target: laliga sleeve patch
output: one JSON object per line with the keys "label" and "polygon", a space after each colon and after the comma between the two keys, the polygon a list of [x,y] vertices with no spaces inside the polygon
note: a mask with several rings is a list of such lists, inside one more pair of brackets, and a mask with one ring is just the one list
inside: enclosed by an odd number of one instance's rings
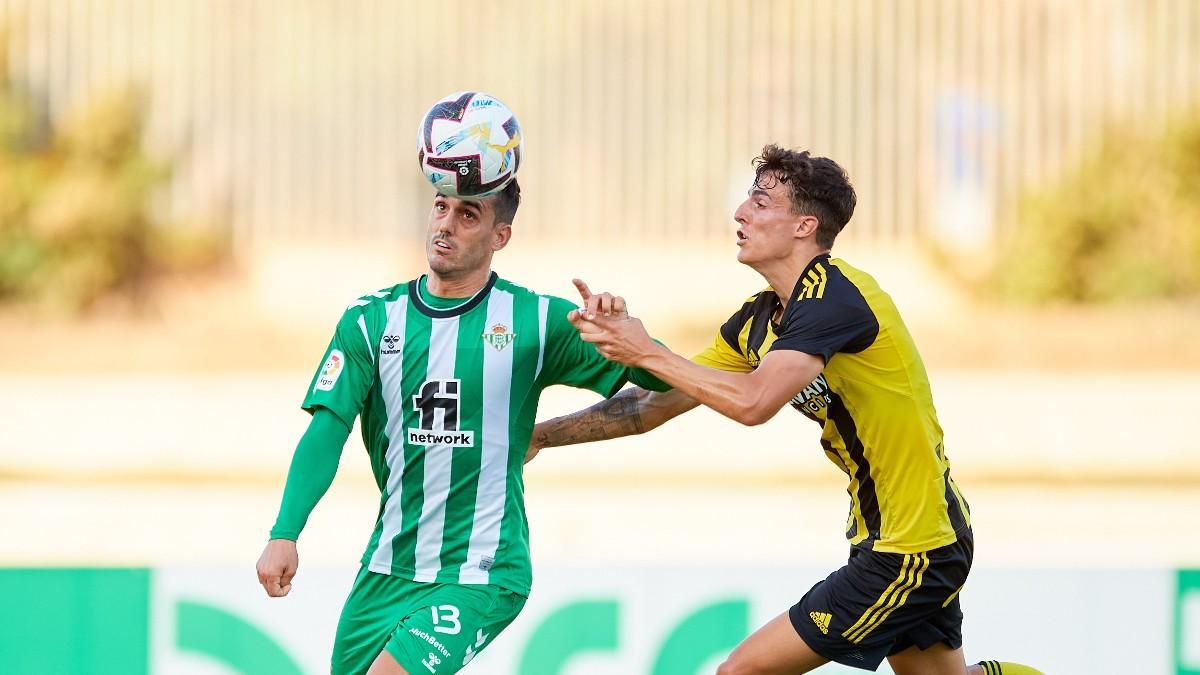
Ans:
{"label": "laliga sleeve patch", "polygon": [[345,367],[345,358],[343,353],[337,349],[333,349],[323,366],[314,386],[314,390],[331,391],[343,371]]}

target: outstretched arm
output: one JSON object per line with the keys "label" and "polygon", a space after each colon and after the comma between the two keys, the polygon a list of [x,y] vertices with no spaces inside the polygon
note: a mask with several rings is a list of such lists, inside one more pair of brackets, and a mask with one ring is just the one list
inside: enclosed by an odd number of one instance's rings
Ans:
{"label": "outstretched arm", "polygon": [[611,360],[648,371],[684,394],[728,417],[746,425],[761,424],[775,415],[791,398],[814,380],[823,370],[825,362],[821,357],[797,351],[771,351],[763,359],[757,369],[749,373],[724,372],[693,363],[651,340],[640,320],[626,316],[605,316],[575,310],[569,317],[584,341],[594,343],[601,354]]}
{"label": "outstretched arm", "polygon": [[310,425],[298,444],[290,468],[279,513],[268,542],[256,566],[259,580],[270,597],[280,597],[287,595],[298,566],[296,541],[314,507],[329,488],[335,476],[342,449],[351,431],[336,414],[324,407],[317,407],[314,412]]}
{"label": "outstretched arm", "polygon": [[539,423],[535,427],[525,462],[532,460],[542,448],[553,447],[597,441],[644,433],[659,426],[665,422],[698,406],[698,402],[679,391],[655,392],[636,387],[623,390],[612,397],[583,410]]}
{"label": "outstretched arm", "polygon": [[825,365],[824,360],[819,357],[795,351],[772,351],[765,356],[757,369],[750,373],[724,372],[696,364],[651,342],[637,363],[663,380],[718,412],[745,425],[762,424],[772,417],[797,394],[820,375]]}

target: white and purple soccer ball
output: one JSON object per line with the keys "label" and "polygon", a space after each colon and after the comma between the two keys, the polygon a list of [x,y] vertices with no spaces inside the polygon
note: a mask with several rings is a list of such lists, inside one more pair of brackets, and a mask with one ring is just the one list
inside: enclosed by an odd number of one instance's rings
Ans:
{"label": "white and purple soccer ball", "polygon": [[522,156],[523,138],[516,118],[508,107],[495,98],[483,93],[466,91],[446,96],[433,105],[425,115],[418,130],[418,159],[424,175],[439,193],[459,198],[481,198],[499,192],[516,176]]}

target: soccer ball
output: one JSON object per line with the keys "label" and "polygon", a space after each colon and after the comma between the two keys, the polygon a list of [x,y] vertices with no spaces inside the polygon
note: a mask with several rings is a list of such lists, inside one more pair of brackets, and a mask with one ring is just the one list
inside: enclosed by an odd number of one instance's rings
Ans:
{"label": "soccer ball", "polygon": [[433,105],[424,117],[418,131],[418,158],[423,173],[438,192],[453,197],[480,198],[499,192],[516,176],[522,156],[522,137],[517,120],[511,111],[500,101],[484,93],[466,91],[446,96]]}

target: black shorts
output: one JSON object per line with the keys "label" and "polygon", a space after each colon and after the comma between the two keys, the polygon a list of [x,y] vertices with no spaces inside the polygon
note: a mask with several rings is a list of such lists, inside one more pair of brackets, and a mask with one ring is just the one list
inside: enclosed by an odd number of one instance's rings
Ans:
{"label": "black shorts", "polygon": [[789,612],[791,622],[806,644],[822,657],[841,664],[874,671],[885,657],[914,646],[924,650],[940,642],[955,650],[962,645],[961,629],[962,615],[958,595],[967,578],[973,558],[973,538],[970,529],[959,533],[955,543],[926,552],[913,554],[882,553],[853,547],[847,564],[813,587]]}

